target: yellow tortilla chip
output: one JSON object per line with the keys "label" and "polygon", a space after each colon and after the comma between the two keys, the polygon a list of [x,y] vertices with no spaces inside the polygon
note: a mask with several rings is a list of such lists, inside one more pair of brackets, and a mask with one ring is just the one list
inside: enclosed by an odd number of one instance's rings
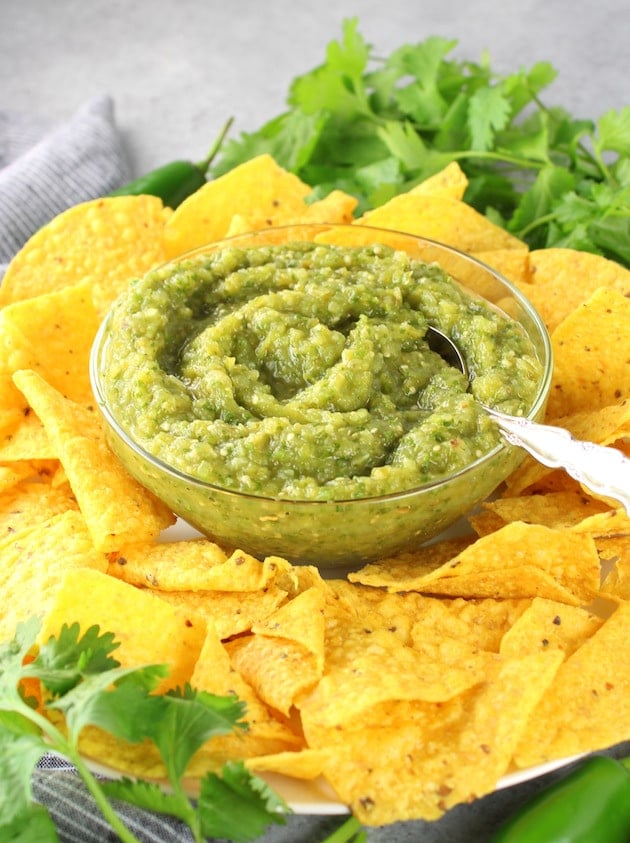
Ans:
{"label": "yellow tortilla chip", "polygon": [[630,299],[617,290],[600,287],[583,303],[560,323],[551,336],[554,359],[554,371],[547,409],[548,418],[557,418],[582,411],[593,410],[617,404],[630,397]]}
{"label": "yellow tortilla chip", "polygon": [[376,587],[385,587],[389,591],[416,591],[416,585],[426,574],[439,568],[446,562],[456,556],[474,540],[472,536],[462,536],[443,541],[422,546],[416,551],[411,551],[388,557],[366,565],[358,571],[348,573],[349,582]]}
{"label": "yellow tortilla chip", "polygon": [[608,570],[602,586],[602,593],[626,600],[630,599],[630,536],[607,536],[595,540],[600,557]]}
{"label": "yellow tortilla chip", "polygon": [[398,195],[385,204],[366,213],[356,220],[356,224],[361,224],[397,230],[439,241],[468,253],[507,248],[524,249],[524,243],[495,224],[466,204],[450,197],[438,195],[415,195],[408,193]]}
{"label": "yellow tortilla chip", "polygon": [[263,220],[264,228],[285,224],[299,218],[306,208],[304,200],[312,192],[311,188],[294,175],[280,167],[269,154],[263,154],[244,163],[205,185],[190,196],[175,210],[166,225],[164,233],[166,254],[171,259],[191,250],[223,239],[228,233],[232,219],[237,214],[244,218],[252,217]]}
{"label": "yellow tortilla chip", "polygon": [[175,520],[173,515],[126,472],[107,446],[99,416],[84,407],[66,399],[35,372],[24,371],[15,373],[14,380],[43,424],[49,439],[61,462],[97,549],[108,552],[134,541],[140,541],[155,537]]}
{"label": "yellow tortilla chip", "polygon": [[609,512],[610,508],[607,504],[582,492],[573,490],[513,497],[509,496],[481,504],[483,509],[495,515],[500,525],[515,521],[539,524],[555,528],[563,528],[574,527],[595,514]]}
{"label": "yellow tortilla chip", "polygon": [[267,705],[284,715],[288,716],[298,697],[316,684],[321,675],[321,670],[318,666],[316,657],[301,644],[292,640],[260,634],[255,634],[234,639],[226,644],[232,663]]}
{"label": "yellow tortilla chip", "polygon": [[533,714],[515,755],[515,762],[522,768],[583,752],[606,748],[618,742],[621,736],[630,734],[630,666],[626,651],[627,632],[630,621],[630,603],[623,602],[596,632],[561,665],[555,679]]}
{"label": "yellow tortilla chip", "polygon": [[590,298],[597,288],[604,287],[617,290],[621,295],[630,295],[630,270],[616,262],[593,253],[563,248],[549,248],[532,251],[529,256],[530,273],[528,286],[521,288],[538,311],[550,331],[555,330],[562,320],[581,304]]}
{"label": "yellow tortilla chip", "polygon": [[462,200],[466,189],[468,185],[468,179],[458,163],[454,160],[440,171],[422,181],[408,192],[413,195],[438,195],[447,197],[458,200]]}
{"label": "yellow tortilla chip", "polygon": [[47,611],[61,585],[64,574],[74,568],[92,568],[105,572],[107,563],[104,554],[95,550],[81,514],[76,511],[69,510],[4,538],[0,546],[0,592],[2,596],[2,611],[0,615],[0,640],[8,640],[14,635],[17,624],[26,620],[33,615],[42,615]]}
{"label": "yellow tortilla chip", "polygon": [[257,592],[184,591],[154,591],[155,594],[172,605],[184,611],[190,611],[204,618],[209,625],[213,625],[222,641],[249,631],[257,621],[267,617],[286,601],[288,597],[287,592],[279,586],[273,585]]}
{"label": "yellow tortilla chip", "polygon": [[[184,685],[191,677],[205,638],[206,630],[204,622],[189,613],[180,613],[167,603],[154,596],[109,576],[101,571],[84,568],[80,570],[68,570],[46,613],[39,635],[40,643],[58,634],[63,624],[78,623],[81,630],[86,631],[91,625],[98,625],[101,631],[114,632],[120,645],[113,654],[123,667],[163,664],[169,666],[169,675],[161,681],[159,691]],[[78,600],[76,595],[87,595],[88,599]]]}
{"label": "yellow tortilla chip", "polygon": [[[280,224],[289,224],[292,228],[292,237],[300,237],[299,228],[293,232],[293,226],[317,224],[350,224],[353,219],[353,212],[357,204],[356,198],[339,190],[334,190],[324,198],[305,206],[304,210],[280,221]],[[241,214],[235,214],[231,220],[225,236],[230,237],[250,232],[268,228],[270,223],[277,224],[272,217],[258,213],[245,216]],[[304,228],[304,239],[312,239],[312,233]]]}
{"label": "yellow tortilla chip", "polygon": [[291,568],[288,562],[274,558],[262,562],[239,550],[230,554],[213,542],[201,538],[176,542],[148,543],[135,542],[111,555],[109,573],[129,583],[141,586],[148,586],[155,590],[174,591],[215,591],[254,592],[262,589]]}
{"label": "yellow tortilla chip", "polygon": [[[390,630],[369,624],[364,619],[341,615],[328,618],[326,637],[326,665],[324,674],[315,688],[298,702],[306,736],[315,730],[351,726],[377,706],[394,701],[444,702],[453,698],[484,679],[488,666],[494,657],[488,653],[475,652],[463,642],[457,652],[458,658],[446,661],[438,646],[423,650],[407,646]],[[441,635],[433,638],[428,633],[432,646],[440,642]]]}
{"label": "yellow tortilla chip", "polygon": [[555,676],[561,656],[557,653],[542,653],[515,659],[497,660],[486,674],[486,680],[451,701],[437,705],[419,703],[395,705],[367,729],[333,729],[320,735],[317,748],[328,745],[331,750],[323,772],[343,802],[348,804],[361,823],[372,826],[421,817],[428,820],[437,819],[455,805],[473,800],[493,790],[509,767],[512,753],[532,711]]}
{"label": "yellow tortilla chip", "polygon": [[210,626],[191,679],[191,687],[220,696],[236,696],[245,706],[243,721],[247,723],[246,731],[237,730],[230,734],[214,737],[207,742],[196,755],[191,766],[187,771],[187,775],[203,774],[208,768],[210,759],[228,760],[249,758],[268,753],[278,753],[302,747],[304,741],[291,730],[286,723],[279,720],[259,698],[230,662],[229,655],[214,629]]}
{"label": "yellow tortilla chip", "polygon": [[598,590],[600,581],[600,564],[592,536],[552,529],[544,526],[513,522],[493,533],[480,538],[444,565],[418,579],[415,588],[424,593],[443,594],[470,597],[503,597],[520,598],[541,596],[577,605],[592,599]]}
{"label": "yellow tortilla chip", "polygon": [[26,529],[37,526],[53,517],[64,513],[69,510],[78,510],[76,499],[67,486],[57,487],[41,482],[29,480],[18,484],[0,495],[0,542],[7,540]]}
{"label": "yellow tortilla chip", "polygon": [[304,780],[314,780],[322,774],[324,763],[329,757],[330,753],[326,750],[316,750],[305,748],[298,752],[286,752],[265,756],[260,756],[248,759],[245,764],[250,771],[258,773],[275,773],[281,775]]}
{"label": "yellow tortilla chip", "polygon": [[536,597],[505,634],[501,642],[500,651],[503,655],[519,656],[537,652],[549,652],[555,649],[560,651],[566,656],[570,655],[599,629],[603,623],[602,619],[582,607],[572,606]]}
{"label": "yellow tortilla chip", "polygon": [[102,316],[120,292],[126,288],[130,279],[165,261],[162,239],[164,223],[170,212],[157,197],[143,195],[99,198],[74,206],[60,214],[31,237],[10,263],[0,288],[0,305],[34,297],[85,281],[91,283],[96,311]]}
{"label": "yellow tortilla chip", "polygon": [[266,618],[256,621],[252,627],[252,632],[272,637],[277,637],[296,642],[301,645],[314,656],[316,668],[319,672],[323,671],[324,663],[324,634],[325,630],[324,613],[324,597],[322,591],[314,587],[301,592]]}
{"label": "yellow tortilla chip", "polygon": [[486,264],[517,286],[527,295],[525,286],[530,272],[530,264],[529,251],[525,248],[504,248],[475,252],[472,256]]}
{"label": "yellow tortilla chip", "polygon": [[[17,368],[31,368],[37,371],[53,386],[69,398],[80,403],[91,403],[93,399],[89,376],[89,356],[99,322],[92,300],[90,282],[83,282],[76,285],[8,305],[1,311],[0,333],[13,326],[10,336],[24,338],[24,359],[29,361],[29,365]],[[9,371],[9,361],[5,361],[4,368]]]}
{"label": "yellow tortilla chip", "polygon": [[29,407],[29,412],[23,417],[19,425],[11,431],[6,431],[4,436],[0,437],[0,462],[41,461],[56,460],[58,456],[57,448],[50,439],[41,421]]}

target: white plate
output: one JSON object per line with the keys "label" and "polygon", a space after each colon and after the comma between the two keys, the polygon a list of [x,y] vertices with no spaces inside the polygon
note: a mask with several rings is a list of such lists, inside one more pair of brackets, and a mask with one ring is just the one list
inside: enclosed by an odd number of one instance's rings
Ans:
{"label": "white plate", "polygon": [[[329,784],[322,777],[312,781],[304,781],[277,774],[267,773],[259,773],[259,777],[269,784],[286,802],[294,813],[308,815],[340,815],[349,813],[348,807],[339,801]],[[524,770],[519,770],[509,774],[500,779],[496,786],[497,791],[517,785],[541,776],[567,765],[584,755],[578,755],[556,760]],[[88,759],[84,759],[87,765],[94,774],[113,779],[121,778],[123,773],[104,764]],[[199,794],[197,781],[189,780],[183,784],[188,797],[194,798]],[[167,783],[160,781],[161,785],[168,791]]]}

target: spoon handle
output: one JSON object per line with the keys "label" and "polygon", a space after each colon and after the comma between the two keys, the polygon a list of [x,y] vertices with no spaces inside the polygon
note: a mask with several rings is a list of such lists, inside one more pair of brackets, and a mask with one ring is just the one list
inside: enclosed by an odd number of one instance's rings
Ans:
{"label": "spoon handle", "polygon": [[594,492],[621,502],[626,511],[630,516],[630,459],[617,449],[575,439],[566,429],[534,422],[528,419],[507,415],[490,408],[485,408],[495,420],[505,439],[512,444],[523,448],[542,464],[554,468],[561,467],[572,477]]}

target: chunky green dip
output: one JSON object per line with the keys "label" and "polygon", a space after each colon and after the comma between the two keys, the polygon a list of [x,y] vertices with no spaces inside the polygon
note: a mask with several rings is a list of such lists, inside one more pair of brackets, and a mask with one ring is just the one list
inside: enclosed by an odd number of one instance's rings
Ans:
{"label": "chunky green dip", "polygon": [[[131,285],[112,310],[102,371],[103,389],[121,427],[149,453],[185,473],[218,486],[261,496],[308,500],[339,500],[368,497],[414,488],[468,465],[500,443],[500,435],[479,402],[519,415],[530,410],[542,375],[536,354],[520,325],[485,303],[465,293],[438,265],[424,263],[385,246],[346,247],[297,242],[279,246],[225,248],[157,269]],[[428,348],[425,336],[428,323],[440,329],[458,343],[472,374],[472,383]]]}

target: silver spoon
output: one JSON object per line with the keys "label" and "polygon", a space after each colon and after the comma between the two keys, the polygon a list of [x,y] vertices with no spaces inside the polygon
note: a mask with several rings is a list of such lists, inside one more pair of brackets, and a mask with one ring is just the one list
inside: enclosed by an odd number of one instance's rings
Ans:
{"label": "silver spoon", "polygon": [[[554,468],[562,468],[572,477],[594,492],[619,501],[630,517],[630,459],[617,449],[575,439],[566,429],[538,423],[529,419],[506,414],[484,405],[485,410],[496,422],[505,440],[525,450],[544,465]],[[469,377],[469,370],[465,359],[457,345],[445,334],[430,325],[427,332],[427,342],[430,348],[450,364]]]}

